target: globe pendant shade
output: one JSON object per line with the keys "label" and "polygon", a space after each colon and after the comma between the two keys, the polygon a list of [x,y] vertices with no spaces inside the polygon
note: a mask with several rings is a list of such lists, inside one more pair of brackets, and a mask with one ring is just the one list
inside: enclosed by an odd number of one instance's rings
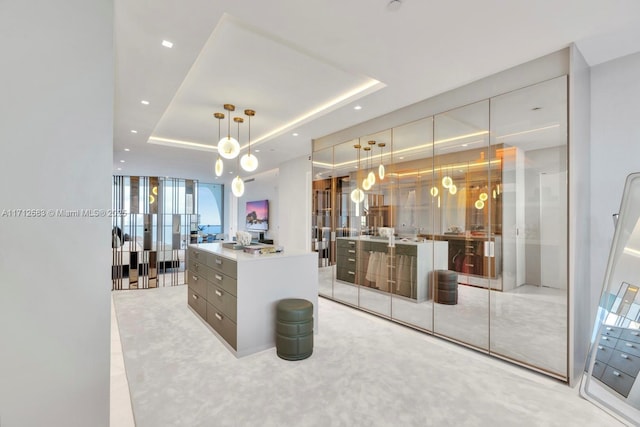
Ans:
{"label": "globe pendant shade", "polygon": [[454,184],[453,184],[449,187],[449,191],[451,195],[455,195],[457,192],[457,186]]}
{"label": "globe pendant shade", "polygon": [[380,164],[379,166],[378,173],[380,180],[383,180],[385,176],[385,169],[384,165]]}
{"label": "globe pendant shade", "polygon": [[438,188],[434,186],[430,190],[430,194],[434,197],[436,197],[437,196],[439,192]]}
{"label": "globe pendant shade", "polygon": [[244,194],[245,186],[243,181],[238,175],[237,177],[233,179],[231,186],[232,188],[232,192],[235,197],[240,197]]}
{"label": "globe pendant shade", "polygon": [[365,191],[367,191],[371,189],[371,186],[367,178],[365,178],[364,180],[363,178],[362,186]]}
{"label": "globe pendant shade", "polygon": [[215,175],[219,177],[220,176],[222,175],[223,171],[223,162],[221,158],[218,158],[215,163]]}
{"label": "globe pendant shade", "polygon": [[375,174],[373,171],[370,171],[367,178],[369,183],[370,187],[374,185],[376,183],[376,179]]}
{"label": "globe pendant shade", "polygon": [[244,154],[240,160],[241,166],[245,171],[250,172],[254,171],[257,169],[258,165],[258,159],[252,154]]}
{"label": "globe pendant shade", "polygon": [[363,201],[365,196],[363,191],[358,188],[357,188],[352,191],[350,196],[352,201],[355,203],[359,203]]}
{"label": "globe pendant shade", "polygon": [[240,151],[240,146],[237,140],[231,137],[224,137],[219,141],[218,146],[218,151],[219,155],[226,159],[234,159],[239,155]]}
{"label": "globe pendant shade", "polygon": [[453,183],[452,178],[448,176],[444,176],[442,180],[442,186],[445,188],[449,188]]}

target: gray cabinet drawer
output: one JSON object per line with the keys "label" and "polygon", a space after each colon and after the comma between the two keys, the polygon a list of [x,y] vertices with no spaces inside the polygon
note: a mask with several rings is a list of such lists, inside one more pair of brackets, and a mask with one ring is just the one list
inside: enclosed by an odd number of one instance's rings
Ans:
{"label": "gray cabinet drawer", "polygon": [[616,338],[620,336],[623,330],[623,328],[616,327],[612,326],[603,326],[600,332],[602,336],[607,336]]}
{"label": "gray cabinet drawer", "polygon": [[640,357],[629,354],[615,349],[612,355],[608,362],[608,365],[629,375],[635,378],[640,370]]}
{"label": "gray cabinet drawer", "polygon": [[613,348],[615,348],[618,342],[618,340],[619,339],[600,335],[602,336],[600,336],[599,344],[602,345]]}
{"label": "gray cabinet drawer", "polygon": [[615,351],[613,348],[602,345],[598,345],[597,350],[596,359],[606,364],[609,360],[611,356]]}
{"label": "gray cabinet drawer", "polygon": [[337,250],[337,256],[340,257],[354,257],[356,256],[358,251],[355,247],[338,247]]}
{"label": "gray cabinet drawer", "polygon": [[635,380],[635,378],[628,375],[608,365],[601,377],[601,381],[614,390],[626,398]]}
{"label": "gray cabinet drawer", "polygon": [[207,295],[206,293],[207,302],[211,304],[236,323],[237,321],[237,297],[221,288],[211,283],[207,283]]}
{"label": "gray cabinet drawer", "polygon": [[355,283],[356,277],[356,269],[337,268],[336,271],[336,276],[337,280],[346,281],[346,282]]}
{"label": "gray cabinet drawer", "polygon": [[636,329],[624,329],[621,334],[620,338],[625,340],[633,342],[640,343],[640,330]]}
{"label": "gray cabinet drawer", "polygon": [[206,321],[215,331],[219,333],[222,337],[233,349],[237,350],[237,328],[235,323],[223,313],[211,304],[207,303],[206,312]]}
{"label": "gray cabinet drawer", "polygon": [[213,254],[209,254],[211,258],[206,262],[211,268],[233,278],[237,278],[237,266],[236,261],[228,259],[218,255]]}
{"label": "gray cabinet drawer", "polygon": [[192,288],[188,288],[188,305],[192,307],[198,314],[198,315],[204,319],[206,318],[206,302],[204,298],[200,295],[194,292]]}
{"label": "gray cabinet drawer", "polygon": [[350,247],[355,248],[358,242],[357,240],[347,239],[337,239],[337,246],[338,248],[345,247]]}
{"label": "gray cabinet drawer", "polygon": [[634,355],[640,357],[640,343],[631,341],[627,341],[622,339],[619,339],[615,348],[620,351],[626,353]]}
{"label": "gray cabinet drawer", "polygon": [[188,260],[196,260],[204,263],[206,258],[205,253],[206,252],[199,249],[191,247],[189,247],[187,256]]}
{"label": "gray cabinet drawer", "polygon": [[396,244],[396,255],[402,255],[417,256],[417,246],[415,245],[408,245]]}
{"label": "gray cabinet drawer", "polygon": [[204,262],[197,260],[188,260],[188,271],[202,277],[210,281],[213,275],[213,270],[207,266]]}
{"label": "gray cabinet drawer", "polygon": [[592,371],[592,376],[599,379],[601,378],[607,366],[606,364],[600,361],[596,360],[594,363]]}
{"label": "gray cabinet drawer", "polygon": [[215,285],[227,292],[237,297],[237,279],[224,274],[217,271],[213,271],[213,276],[210,281]]}
{"label": "gray cabinet drawer", "polygon": [[206,289],[205,285],[206,279],[196,273],[189,270],[187,273],[187,281],[189,289],[194,291],[200,295],[205,295]]}

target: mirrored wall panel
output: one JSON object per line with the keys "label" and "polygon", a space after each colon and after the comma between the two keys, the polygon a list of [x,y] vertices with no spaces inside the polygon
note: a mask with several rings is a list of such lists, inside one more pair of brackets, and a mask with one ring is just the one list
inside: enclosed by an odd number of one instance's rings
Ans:
{"label": "mirrored wall panel", "polygon": [[317,252],[321,295],[371,313],[563,379],[567,380],[567,199],[567,77],[563,76],[541,83],[339,143],[313,152],[312,249]]}

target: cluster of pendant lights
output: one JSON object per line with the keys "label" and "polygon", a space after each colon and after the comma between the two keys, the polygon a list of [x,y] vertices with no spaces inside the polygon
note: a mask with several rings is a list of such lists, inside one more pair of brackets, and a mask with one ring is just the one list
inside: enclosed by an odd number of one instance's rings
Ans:
{"label": "cluster of pendant lights", "polygon": [[[350,197],[354,203],[359,203],[363,201],[365,196],[364,191],[369,191],[376,182],[376,175],[373,170],[370,170],[362,182],[362,190],[359,185],[351,192]],[[360,149],[362,149],[366,152],[368,157],[367,162],[367,169],[370,169],[370,162],[371,158],[370,153],[372,147],[376,145],[376,141],[368,141],[368,146],[363,148],[360,144],[355,144],[354,147],[357,151],[357,158],[358,170],[360,167]],[[380,163],[378,169],[378,176],[380,180],[383,180],[385,176],[385,168],[382,162],[382,151],[386,144],[384,143],[378,143],[377,145],[381,148],[380,155]]]}
{"label": "cluster of pendant lights", "polygon": [[[231,160],[237,158],[240,153],[240,145],[238,141],[240,130],[240,124],[244,122],[243,117],[234,117],[233,120],[237,124],[238,130],[238,139],[232,138],[230,125],[231,119],[231,112],[235,111],[235,106],[231,104],[224,104],[224,109],[228,111],[228,129],[227,136],[221,138],[220,125],[221,120],[225,118],[225,114],[217,112],[213,115],[218,120],[219,130],[218,135],[219,141],[217,147],[218,155],[214,168],[216,176],[221,176],[224,170],[223,159]],[[251,117],[255,116],[255,110],[247,109],[243,112],[248,118],[248,152],[239,159],[239,163],[243,170],[250,172],[255,171],[258,166],[258,160],[255,155],[251,153],[251,138],[250,129]],[[233,180],[231,186],[233,195],[240,198],[244,193],[244,182],[238,174]]]}

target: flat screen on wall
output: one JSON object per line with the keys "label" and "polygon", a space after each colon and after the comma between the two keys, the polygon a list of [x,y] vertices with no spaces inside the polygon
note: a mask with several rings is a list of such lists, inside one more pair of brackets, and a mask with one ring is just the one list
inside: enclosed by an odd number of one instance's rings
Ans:
{"label": "flat screen on wall", "polygon": [[269,209],[268,200],[260,200],[258,201],[250,201],[246,203],[246,231],[267,231],[268,227]]}

